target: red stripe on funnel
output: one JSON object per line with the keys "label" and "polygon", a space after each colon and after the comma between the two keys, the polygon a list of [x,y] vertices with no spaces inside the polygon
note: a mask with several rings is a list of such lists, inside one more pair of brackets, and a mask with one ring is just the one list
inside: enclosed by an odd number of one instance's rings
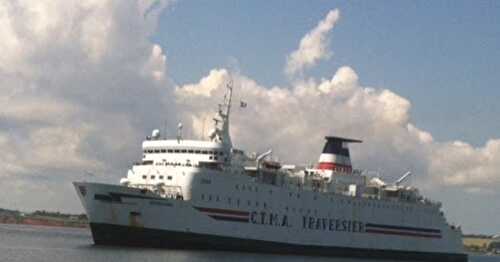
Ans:
{"label": "red stripe on funnel", "polygon": [[347,170],[344,171],[352,171],[352,166],[348,165],[344,165],[328,162],[320,162],[317,167],[318,169],[327,170],[334,170],[342,168]]}

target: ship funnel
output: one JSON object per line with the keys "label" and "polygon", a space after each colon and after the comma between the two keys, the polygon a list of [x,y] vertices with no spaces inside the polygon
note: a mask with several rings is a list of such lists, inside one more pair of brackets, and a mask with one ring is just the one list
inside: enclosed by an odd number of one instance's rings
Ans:
{"label": "ship funnel", "polygon": [[338,172],[350,173],[352,172],[352,168],[348,146],[349,143],[360,143],[363,141],[353,139],[337,137],[328,136],[324,138],[327,140],[322,152],[320,156],[317,168],[323,170],[340,171]]}

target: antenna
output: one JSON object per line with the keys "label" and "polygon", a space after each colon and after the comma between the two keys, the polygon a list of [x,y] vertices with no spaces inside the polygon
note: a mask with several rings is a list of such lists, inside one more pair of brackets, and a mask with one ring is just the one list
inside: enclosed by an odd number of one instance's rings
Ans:
{"label": "antenna", "polygon": [[178,132],[177,137],[178,143],[182,138],[182,130],[183,126],[182,123],[179,122],[177,127],[178,131],[177,129]]}

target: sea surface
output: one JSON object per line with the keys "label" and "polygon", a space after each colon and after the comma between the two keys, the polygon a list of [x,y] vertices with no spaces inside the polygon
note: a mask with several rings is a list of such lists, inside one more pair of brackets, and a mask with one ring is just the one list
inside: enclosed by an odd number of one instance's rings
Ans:
{"label": "sea surface", "polygon": [[[152,262],[160,261],[164,262],[169,261],[196,262],[235,261],[239,262],[254,261],[293,262],[297,261],[320,262],[389,262],[389,260],[381,260],[349,259],[325,257],[314,257],[260,254],[231,252],[207,251],[170,250],[160,249],[107,247],[94,246],[88,229],[82,229],[0,224],[0,262],[9,262],[49,261],[57,262],[61,261],[78,262],[111,262],[115,261],[126,262],[130,261],[137,262],[141,261]],[[477,256],[471,255],[469,261],[474,262],[500,262],[500,257],[486,256]]]}

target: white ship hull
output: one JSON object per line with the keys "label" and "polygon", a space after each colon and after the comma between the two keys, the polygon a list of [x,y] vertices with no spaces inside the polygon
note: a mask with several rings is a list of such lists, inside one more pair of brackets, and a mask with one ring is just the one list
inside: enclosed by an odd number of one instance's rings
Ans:
{"label": "white ship hull", "polygon": [[80,182],[73,183],[87,213],[95,244],[124,245],[156,247],[231,250],[293,254],[324,255],[376,258],[388,258],[441,261],[467,261],[467,256],[462,253],[461,235],[435,216],[435,210],[420,210],[416,207],[399,206],[394,203],[335,195],[327,196],[307,191],[292,191],[268,185],[245,183],[245,179],[232,181],[223,176],[208,179],[200,174],[199,181],[193,181],[189,200],[160,197],[148,191],[125,186]]}

